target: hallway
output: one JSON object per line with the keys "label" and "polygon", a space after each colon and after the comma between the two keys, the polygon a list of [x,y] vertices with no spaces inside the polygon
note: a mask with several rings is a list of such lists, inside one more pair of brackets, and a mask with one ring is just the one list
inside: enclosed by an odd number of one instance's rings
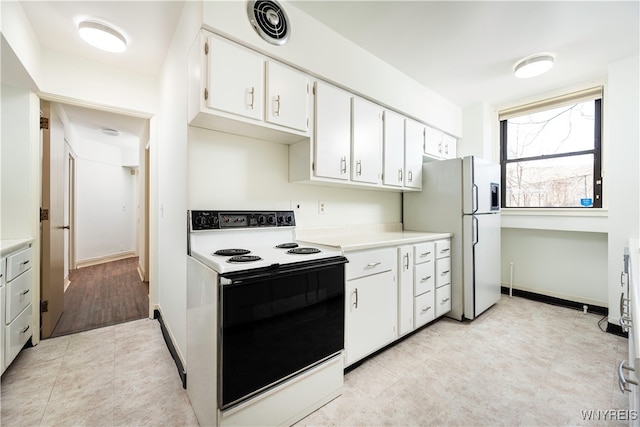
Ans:
{"label": "hallway", "polygon": [[80,332],[145,318],[149,316],[148,282],[141,281],[137,271],[138,257],[133,257],[106,263],[82,268],[70,271],[70,279],[71,283],[65,292],[64,299],[64,311],[52,333],[51,338]]}

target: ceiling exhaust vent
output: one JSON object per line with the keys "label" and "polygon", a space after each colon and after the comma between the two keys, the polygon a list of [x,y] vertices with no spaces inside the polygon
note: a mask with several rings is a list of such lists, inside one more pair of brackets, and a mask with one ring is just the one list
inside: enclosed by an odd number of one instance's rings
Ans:
{"label": "ceiling exhaust vent", "polygon": [[288,18],[284,10],[278,2],[274,0],[249,0],[247,6],[247,11],[250,22],[256,31],[263,39],[272,44],[277,45],[284,45],[289,40],[290,28]]}

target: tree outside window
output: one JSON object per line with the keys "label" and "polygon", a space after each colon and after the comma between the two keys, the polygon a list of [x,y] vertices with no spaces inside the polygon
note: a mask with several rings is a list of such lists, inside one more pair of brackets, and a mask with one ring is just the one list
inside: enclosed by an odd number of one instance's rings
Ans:
{"label": "tree outside window", "polygon": [[503,202],[503,207],[528,208],[601,207],[601,165],[600,161],[601,98],[584,101],[552,105],[542,109],[538,107],[533,111],[511,116],[501,121],[501,151]]}

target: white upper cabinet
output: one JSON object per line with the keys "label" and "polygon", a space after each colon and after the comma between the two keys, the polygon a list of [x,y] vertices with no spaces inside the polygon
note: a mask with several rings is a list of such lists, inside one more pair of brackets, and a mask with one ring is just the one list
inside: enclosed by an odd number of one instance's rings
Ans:
{"label": "white upper cabinet", "polygon": [[[385,109],[383,124],[384,131],[383,146],[383,184],[396,187],[402,187],[404,182],[404,143],[405,137],[404,118],[398,114]],[[419,147],[419,154],[421,158],[422,147]]]}
{"label": "white upper cabinet", "polygon": [[425,129],[425,133],[424,154],[431,157],[445,159],[455,158],[457,155],[456,145],[457,139],[436,129],[426,126]]}
{"label": "white upper cabinet", "polygon": [[383,110],[380,106],[356,97],[352,97],[352,151],[351,180],[358,182],[362,182],[376,184],[380,183],[380,179],[382,166],[382,116]]}
{"label": "white upper cabinet", "polygon": [[315,84],[315,129],[314,133],[315,147],[315,176],[344,180],[348,180],[351,176],[350,169],[351,162],[350,158],[351,146],[351,94],[317,80]]}
{"label": "white upper cabinet", "polygon": [[457,139],[447,134],[443,134],[442,140],[443,152],[443,157],[446,159],[457,158]]}
{"label": "white upper cabinet", "polygon": [[264,76],[264,58],[258,54],[235,44],[212,37],[208,37],[208,70],[207,74],[208,92],[206,97],[207,107],[255,119],[261,120],[263,116]]}
{"label": "white upper cabinet", "polygon": [[405,171],[404,178],[404,185],[409,188],[422,189],[422,172],[424,137],[424,132],[425,126],[417,122],[410,119],[405,119],[404,140],[404,167]]}
{"label": "white upper cabinet", "polygon": [[309,125],[309,77],[302,73],[273,61],[267,61],[266,66],[266,80],[267,84],[266,93],[266,121],[275,124],[307,132]]}

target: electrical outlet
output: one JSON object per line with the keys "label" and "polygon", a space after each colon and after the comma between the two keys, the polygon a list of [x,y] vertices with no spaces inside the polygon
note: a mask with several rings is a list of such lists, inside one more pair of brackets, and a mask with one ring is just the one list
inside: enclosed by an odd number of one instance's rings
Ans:
{"label": "electrical outlet", "polygon": [[325,214],[326,212],[326,206],[325,202],[319,201],[318,204],[318,213],[321,214]]}

